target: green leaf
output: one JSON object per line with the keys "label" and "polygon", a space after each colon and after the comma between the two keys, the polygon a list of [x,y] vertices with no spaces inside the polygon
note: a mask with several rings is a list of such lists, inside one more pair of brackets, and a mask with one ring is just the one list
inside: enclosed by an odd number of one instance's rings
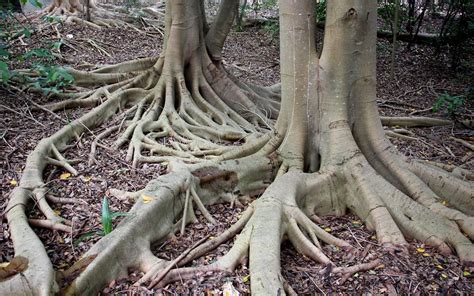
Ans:
{"label": "green leaf", "polygon": [[52,23],[59,23],[61,19],[60,18],[59,16],[47,16],[44,18],[47,22]]}
{"label": "green leaf", "polygon": [[25,59],[29,59],[33,57],[43,58],[52,60],[53,58],[53,56],[50,50],[43,48],[36,48],[24,54],[23,56]]}
{"label": "green leaf", "polygon": [[53,49],[57,49],[59,50],[63,43],[63,42],[61,39],[60,41],[54,42],[52,46]]}
{"label": "green leaf", "polygon": [[43,4],[42,6],[42,3],[37,0],[29,0],[28,2],[34,6],[38,8],[42,8]]}
{"label": "green leaf", "polygon": [[7,64],[5,62],[1,61],[0,62],[0,72],[1,82],[6,83],[7,83],[11,76],[11,74]]}
{"label": "green leaf", "polygon": [[0,46],[0,57],[4,57],[8,59],[10,57],[10,53],[4,48],[1,48]]}
{"label": "green leaf", "polygon": [[60,75],[61,74],[57,71],[52,70],[54,71],[50,72],[50,75],[48,75],[48,82],[55,82],[59,79]]}
{"label": "green leaf", "polygon": [[25,28],[23,30],[23,35],[28,38],[32,35],[32,33],[29,29]]}
{"label": "green leaf", "polygon": [[108,202],[107,197],[104,197],[102,204],[102,223],[104,234],[105,235],[110,234],[108,233],[112,232],[112,215],[111,215],[109,206]]}

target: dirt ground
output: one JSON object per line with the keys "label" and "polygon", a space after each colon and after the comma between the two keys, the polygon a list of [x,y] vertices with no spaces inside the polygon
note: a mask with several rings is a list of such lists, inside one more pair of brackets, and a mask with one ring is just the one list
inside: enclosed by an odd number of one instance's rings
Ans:
{"label": "dirt ground", "polygon": [[[474,291],[474,271],[463,267],[456,256],[444,256],[420,242],[411,242],[407,252],[387,252],[377,243],[374,232],[367,229],[356,216],[348,215],[341,217],[324,217],[325,230],[350,242],[357,251],[350,254],[344,250],[329,246],[324,247],[326,254],[341,267],[380,258],[383,262],[374,269],[344,279],[327,276],[324,267],[300,255],[287,242],[282,245],[282,273],[298,294],[345,294],[468,295]],[[75,167],[80,175],[64,177],[62,169],[46,169],[46,176],[51,194],[58,197],[79,199],[81,203],[58,206],[55,210],[64,217],[74,221],[72,234],[42,229],[37,229],[56,269],[65,270],[95,242],[101,238],[101,201],[111,187],[131,191],[143,188],[149,180],[165,173],[165,168],[157,164],[145,164],[134,171],[125,160],[126,149],[111,152],[99,147],[96,164],[87,166],[90,145],[95,138],[90,135],[84,135],[65,155],[70,158],[83,160]],[[446,118],[445,107],[434,114],[430,109],[441,94],[464,95],[474,84],[474,69],[470,68],[451,70],[444,55],[435,56],[433,49],[426,46],[415,46],[411,52],[406,51],[401,43],[399,47],[395,79],[390,78],[390,43],[380,40],[378,44],[378,102],[382,115],[411,115]],[[81,116],[87,109],[64,110],[54,114],[35,109],[35,104],[43,104],[54,100],[37,93],[27,92],[11,92],[0,88],[0,121],[1,191],[0,212],[4,212],[9,193],[19,179],[28,154],[42,138],[50,135],[68,122]],[[160,53],[162,42],[160,35],[145,34],[123,28],[95,30],[78,26],[59,27],[59,31],[69,44],[62,46],[60,64],[78,68],[88,64],[112,64],[135,58],[154,56]],[[472,101],[459,108],[451,126],[423,128],[407,128],[413,140],[392,139],[393,143],[408,157],[464,166],[473,169],[473,151],[455,141],[451,137],[474,142],[474,133],[467,121],[473,122],[474,110]],[[227,69],[240,79],[263,85],[271,85],[279,81],[279,56],[278,45],[265,30],[252,27],[242,32],[231,32],[224,50],[224,58]],[[224,283],[231,283],[242,295],[250,292],[249,273],[245,262],[232,274],[217,273],[203,274],[193,280],[176,282],[160,289],[132,286],[142,275],[131,269],[129,277],[115,281],[102,291],[101,295],[221,295]],[[246,205],[217,204],[208,209],[219,224],[211,226],[201,215],[198,222],[188,226],[184,234],[154,247],[154,254],[171,261],[205,235],[217,236],[235,221]],[[0,225],[0,262],[8,261],[14,256],[7,223],[4,219]],[[192,265],[209,264],[232,246],[231,241],[196,261]],[[43,45],[47,37],[40,34],[24,40],[26,45],[16,44],[19,52]],[[112,212],[127,212],[133,203],[110,199]],[[118,135],[113,135],[102,142],[106,146],[113,142]],[[32,217],[39,214],[34,205],[31,211]],[[92,45],[91,40],[102,47],[103,51]],[[119,221],[118,217],[114,222],[115,227]]]}

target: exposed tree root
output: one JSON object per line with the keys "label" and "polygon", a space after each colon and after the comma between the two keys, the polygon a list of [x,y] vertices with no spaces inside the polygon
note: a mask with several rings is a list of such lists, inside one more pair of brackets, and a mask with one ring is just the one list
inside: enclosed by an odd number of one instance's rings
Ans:
{"label": "exposed tree root", "polygon": [[[148,285],[149,290],[150,289],[152,288],[162,280],[173,267],[177,266],[178,263],[185,257],[196,247],[209,238],[210,235],[207,235],[197,242],[190,248],[184,252],[179,256],[168,264],[168,266],[153,278],[152,282]],[[149,273],[148,271],[147,275],[146,273],[143,278],[146,278]],[[155,270],[151,270],[149,271],[153,271]]]}
{"label": "exposed tree root", "polygon": [[426,161],[420,161],[420,163],[428,165],[434,168],[437,168],[451,173],[452,175],[464,180],[474,181],[474,174],[473,172],[463,168],[460,165],[459,167],[454,165],[440,163],[424,160]]}
{"label": "exposed tree root", "polygon": [[[218,55],[221,47],[219,27],[213,26],[206,31],[212,42],[203,37],[202,1],[170,1],[173,15],[169,20],[164,56],[106,67],[93,72],[73,72],[79,85],[96,87],[63,103],[62,108],[83,104],[98,105],[83,116],[41,141],[28,158],[19,186],[12,191],[6,211],[16,255],[28,258],[30,268],[0,284],[0,295],[28,291],[41,296],[59,292],[54,270],[42,243],[30,227],[36,224],[69,230],[71,222],[57,216],[48,203],[43,175],[47,165],[58,166],[76,175],[75,161],[63,157],[69,144],[83,134],[95,135],[88,161],[93,162],[102,140],[117,132],[114,149],[128,145],[126,158],[136,167],[143,163],[161,162],[167,164],[168,173],[150,181],[143,189],[133,193],[110,188],[109,192],[114,198],[136,200],[124,221],[82,255],[81,271],[63,293],[68,294],[94,295],[110,282],[135,269],[145,274],[138,283],[162,286],[172,281],[194,277],[203,272],[214,271],[231,272],[248,257],[252,294],[257,295],[275,295],[294,292],[281,273],[280,262],[281,241],[288,239],[297,251],[325,267],[325,272],[341,275],[343,280],[351,273],[373,268],[379,264],[377,260],[348,267],[337,266],[323,251],[323,244],[335,245],[349,252],[356,247],[321,229],[321,217],[328,214],[341,215],[350,210],[376,231],[378,242],[389,248],[403,248],[408,237],[435,246],[445,253],[456,252],[465,265],[474,265],[474,247],[470,239],[474,239],[474,189],[472,184],[438,168],[404,159],[385,138],[375,105],[375,43],[376,1],[329,1],[328,8],[329,31],[339,38],[323,40],[325,48],[320,59],[310,47],[315,44],[310,20],[314,21],[312,1],[281,1],[282,47],[288,52],[282,56],[282,95],[281,108],[273,88],[260,88],[239,82],[225,72]],[[153,255],[151,245],[168,239],[177,232],[184,234],[188,224],[196,220],[196,208],[212,224],[215,220],[206,209],[207,205],[225,202],[234,203],[239,197],[260,195],[237,222],[217,237],[191,249],[171,262]],[[235,236],[231,249],[215,262],[206,266],[188,267],[184,266]],[[31,200],[36,203],[45,220],[28,220],[27,207]],[[105,123],[108,127],[96,136],[93,131]],[[224,0],[222,5],[236,5],[237,1]],[[272,119],[279,108],[279,115],[276,124]]]}
{"label": "exposed tree root", "polygon": [[52,230],[56,230],[70,233],[72,232],[72,228],[66,225],[49,220],[33,219],[28,219],[29,224],[34,227],[47,228]]}
{"label": "exposed tree root", "polygon": [[120,7],[108,4],[100,4],[93,0],[62,0],[55,0],[38,15],[43,16],[47,16],[59,18],[59,20],[65,23],[71,23],[83,25],[98,29],[104,27],[129,26],[139,31],[138,27],[151,27],[161,33],[164,22],[164,9],[156,7],[148,7],[143,9],[135,8],[130,10]]}

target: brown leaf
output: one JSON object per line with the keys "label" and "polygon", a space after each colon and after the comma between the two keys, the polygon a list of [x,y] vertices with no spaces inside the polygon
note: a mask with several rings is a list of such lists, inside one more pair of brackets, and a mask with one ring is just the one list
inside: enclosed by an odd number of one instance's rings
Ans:
{"label": "brown leaf", "polygon": [[20,256],[17,256],[12,259],[7,265],[3,266],[3,263],[0,269],[0,281],[6,280],[8,278],[13,276],[26,270],[28,266],[28,259],[24,257]]}

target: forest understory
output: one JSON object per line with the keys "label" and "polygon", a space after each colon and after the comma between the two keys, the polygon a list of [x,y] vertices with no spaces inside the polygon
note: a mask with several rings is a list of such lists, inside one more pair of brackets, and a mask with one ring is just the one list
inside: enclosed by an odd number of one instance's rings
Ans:
{"label": "forest understory", "polygon": [[[281,246],[282,275],[297,294],[359,293],[368,292],[375,294],[465,294],[474,289],[473,267],[462,266],[457,256],[442,254],[436,249],[417,241],[410,241],[406,252],[396,250],[389,252],[378,242],[374,231],[369,230],[357,216],[350,214],[339,217],[323,216],[318,224],[325,232],[348,242],[355,249],[349,253],[339,246],[323,245],[322,249],[328,258],[339,266],[349,266],[377,261],[372,268],[345,276],[331,275],[325,271],[326,266],[300,254],[288,241]],[[90,155],[91,147],[101,133],[118,125],[123,118],[117,118],[103,125],[92,134],[85,132],[62,156],[67,159],[82,160],[75,166],[76,176],[66,169],[50,166],[45,171],[45,180],[52,196],[73,199],[74,203],[60,203],[52,208],[56,214],[73,222],[67,232],[48,229],[36,229],[56,270],[65,271],[102,237],[96,232],[101,230],[101,204],[103,197],[107,195],[112,212],[128,212],[135,203],[132,199],[120,200],[114,197],[112,188],[130,192],[140,191],[152,180],[167,173],[167,163],[131,163],[127,144],[112,152],[111,148],[121,135],[114,130],[99,140],[93,161]],[[377,102],[382,116],[426,116],[447,119],[446,109],[433,113],[430,109],[441,94],[446,93],[453,95],[464,94],[467,85],[473,85],[474,69],[466,69],[462,75],[446,67],[443,54],[434,60],[434,50],[427,46],[416,46],[410,54],[400,49],[397,55],[397,66],[395,82],[390,79],[390,43],[380,39],[377,44]],[[42,138],[48,137],[65,125],[87,113],[91,107],[52,111],[38,110],[37,105],[51,104],[55,100],[33,92],[13,93],[1,90],[0,122],[1,194],[0,213],[6,209],[9,195],[19,182],[26,158]],[[474,168],[474,152],[457,140],[473,141],[474,102],[468,102],[459,109],[451,125],[434,127],[410,127],[396,126],[385,129],[407,137],[387,137],[406,157],[459,166],[472,172]],[[90,64],[114,64],[137,58],[159,56],[162,49],[162,40],[144,33],[138,38],[132,38],[138,33],[130,28],[104,28],[100,30],[74,25],[61,26],[59,32],[90,51],[77,51],[69,47],[63,47],[60,63],[75,68]],[[223,51],[223,63],[227,70],[240,80],[269,87],[280,81],[280,74],[278,44],[261,28],[251,27],[242,32],[230,32]],[[140,295],[219,294],[231,284],[239,293],[248,294],[250,290],[248,262],[241,262],[234,272],[202,271],[192,279],[178,279],[162,287],[133,286],[145,274],[131,269],[129,275],[113,281],[101,291],[103,295],[135,293]],[[196,221],[187,225],[182,234],[178,232],[169,239],[150,248],[154,255],[172,261],[203,238],[216,238],[241,218],[245,211],[263,192],[254,192],[244,200],[207,206],[208,214],[196,209]],[[0,223],[0,262],[10,261],[14,255],[8,225],[5,219]],[[187,265],[198,266],[211,264],[231,249],[232,239]],[[106,53],[80,41],[92,38],[100,41]],[[25,46],[29,48],[41,46],[42,39],[32,36]],[[171,137],[164,137],[159,140],[164,147],[175,147]],[[29,218],[41,218],[41,212],[34,206]],[[127,216],[114,219],[114,228],[123,220]],[[242,144],[239,140],[231,144],[237,149]],[[206,219],[207,214],[211,215],[215,224]]]}

